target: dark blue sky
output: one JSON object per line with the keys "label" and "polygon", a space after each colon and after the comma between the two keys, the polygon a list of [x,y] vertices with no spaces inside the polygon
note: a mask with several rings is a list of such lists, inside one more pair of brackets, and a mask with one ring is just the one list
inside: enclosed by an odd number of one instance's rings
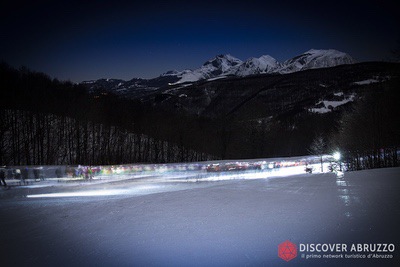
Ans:
{"label": "dark blue sky", "polygon": [[15,67],[25,66],[36,71],[44,72],[54,78],[76,82],[101,78],[119,78],[127,80],[135,77],[148,78],[155,77],[168,70],[175,69],[197,68],[215,55],[228,53],[243,60],[268,54],[280,61],[286,60],[310,49],[335,49],[348,53],[358,61],[381,60],[390,60],[391,50],[396,48],[400,36],[397,6],[395,1],[299,1],[225,1],[116,1],[23,1],[6,1],[0,5],[1,27],[0,59]]}

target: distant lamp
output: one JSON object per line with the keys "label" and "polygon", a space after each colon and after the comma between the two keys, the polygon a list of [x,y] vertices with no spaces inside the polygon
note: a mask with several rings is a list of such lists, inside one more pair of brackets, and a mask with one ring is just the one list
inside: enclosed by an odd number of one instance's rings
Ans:
{"label": "distant lamp", "polygon": [[341,156],[340,152],[336,152],[333,154],[333,158],[337,161],[339,161],[341,158]]}

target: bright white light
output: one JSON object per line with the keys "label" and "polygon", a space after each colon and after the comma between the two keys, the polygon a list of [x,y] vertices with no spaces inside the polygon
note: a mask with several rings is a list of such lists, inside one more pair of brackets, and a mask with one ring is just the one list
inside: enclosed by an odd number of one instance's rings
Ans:
{"label": "bright white light", "polygon": [[39,194],[27,195],[27,198],[49,198],[72,197],[87,197],[106,196],[127,195],[142,194],[140,193],[150,192],[155,189],[159,187],[160,186],[154,185],[144,185],[142,186],[137,186],[133,188],[129,189],[120,189],[98,190],[83,191],[71,192],[63,192],[55,193]]}
{"label": "bright white light", "polygon": [[28,198],[39,198],[60,197],[80,197],[101,196],[106,196],[117,195],[126,194],[128,190],[97,190],[93,191],[89,191],[71,192],[55,193],[41,194],[31,195],[27,195]]}
{"label": "bright white light", "polygon": [[[298,166],[294,167],[287,167],[277,168],[266,171],[248,171],[240,173],[241,172],[235,172],[231,173],[227,172],[226,173],[212,174],[209,176],[198,178],[195,177],[187,179],[182,179],[182,181],[189,182],[213,181],[233,180],[244,179],[265,179],[271,177],[285,177],[295,175],[304,174],[304,166]],[[173,181],[179,181],[178,179]]]}
{"label": "bright white light", "polygon": [[340,152],[335,152],[333,155],[333,156],[336,161],[340,160],[341,156]]}
{"label": "bright white light", "polygon": [[340,178],[344,176],[344,173],[342,171],[338,171],[336,172],[337,178]]}

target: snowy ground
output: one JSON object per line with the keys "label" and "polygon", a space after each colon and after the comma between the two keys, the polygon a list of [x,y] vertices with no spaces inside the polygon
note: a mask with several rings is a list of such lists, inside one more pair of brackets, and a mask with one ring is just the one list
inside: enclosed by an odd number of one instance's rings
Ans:
{"label": "snowy ground", "polygon": [[[15,186],[8,190],[0,190],[1,266],[309,266],[343,265],[366,266],[396,266],[399,260],[400,236],[398,228],[400,224],[400,167],[356,172],[345,172],[344,176],[327,173],[293,175],[295,171],[284,176],[263,172],[230,175],[229,177],[214,174],[200,181],[191,173],[165,177],[161,176],[123,177],[116,179],[104,179],[91,182],[74,182],[64,183],[47,181],[25,186]],[[293,260],[286,262],[278,257],[278,245],[287,240],[297,243],[390,243],[396,246],[393,259],[306,259],[301,257],[301,253]]]}

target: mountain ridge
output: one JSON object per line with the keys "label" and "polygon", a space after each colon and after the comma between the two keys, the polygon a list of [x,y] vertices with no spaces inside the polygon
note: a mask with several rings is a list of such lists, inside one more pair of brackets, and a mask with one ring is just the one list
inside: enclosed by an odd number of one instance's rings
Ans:
{"label": "mountain ridge", "polygon": [[193,70],[186,69],[182,71],[174,70],[167,71],[155,78],[149,79],[134,78],[128,81],[124,81],[119,79],[104,79],[85,81],[81,83],[87,87],[90,92],[94,92],[104,90],[128,97],[136,97],[136,95],[143,95],[163,87],[182,84],[183,85],[205,80],[222,79],[228,77],[244,77],[265,74],[285,74],[312,69],[332,67],[345,64],[353,64],[357,62],[349,55],[343,52],[332,49],[311,49],[303,53],[281,63],[269,55],[264,55],[258,58],[252,57],[243,61],[229,54],[222,55],[218,55],[204,62],[202,66]]}
{"label": "mountain ridge", "polygon": [[354,64],[355,60],[349,55],[343,52],[333,49],[311,49],[303,53],[281,63],[271,56],[269,55],[263,55],[258,58],[252,57],[244,61],[234,57],[229,54],[223,55],[219,55],[205,62],[201,67],[191,71],[187,70],[176,73],[176,77],[180,78],[177,83],[193,82],[223,76],[232,75],[242,77],[252,75],[271,73],[289,73],[309,69],[316,68],[331,67],[344,64]]}
{"label": "mountain ridge", "polygon": [[[336,66],[342,64],[353,64],[357,62],[351,58],[351,56],[343,52],[333,49],[311,49],[303,53],[281,63],[271,56],[269,55],[263,55],[258,58],[255,57],[251,57],[244,61],[241,60],[229,54],[220,54],[208,60],[200,67],[194,70],[186,69],[181,71],[175,70],[169,70],[161,74],[159,77],[168,76],[176,76],[180,78],[187,76],[197,76],[198,80],[210,78],[221,75],[231,75],[244,76],[265,73],[269,73],[280,72],[285,69],[284,73],[288,73],[288,66],[299,62],[299,58],[304,61],[307,56],[311,56],[305,67],[292,70],[297,71],[313,68],[328,67]],[[198,81],[193,79],[188,78],[181,81],[181,83],[188,81]],[[82,81],[83,84],[91,83],[97,80],[90,80],[88,81]],[[108,80],[116,80],[118,79],[106,79]],[[323,57],[324,61],[319,60]],[[133,78],[137,80],[142,78]],[[148,80],[156,79],[154,77]],[[107,80],[102,78],[100,80]]]}

